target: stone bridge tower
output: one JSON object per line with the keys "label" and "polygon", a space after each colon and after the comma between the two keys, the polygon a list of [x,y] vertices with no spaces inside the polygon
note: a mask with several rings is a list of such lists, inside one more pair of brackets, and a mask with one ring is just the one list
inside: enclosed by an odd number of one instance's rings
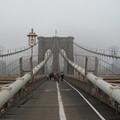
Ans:
{"label": "stone bridge tower", "polygon": [[[73,58],[73,40],[74,38],[70,36],[71,37],[58,37],[54,36],[56,37],[38,37],[38,63],[39,63],[44,59],[45,55],[45,54],[49,48],[51,51],[52,49],[55,38],[58,42],[59,46],[61,50],[63,49],[65,51],[67,56],[70,60],[74,61]],[[59,51],[56,44],[55,43],[55,47],[53,53],[53,61],[52,65],[53,69],[53,73],[54,71],[58,72],[59,62],[59,58],[58,54],[59,56]],[[73,68],[69,65],[67,65],[67,73],[69,74],[73,74],[74,72]],[[44,69],[43,67],[40,71],[40,74],[44,74]]]}

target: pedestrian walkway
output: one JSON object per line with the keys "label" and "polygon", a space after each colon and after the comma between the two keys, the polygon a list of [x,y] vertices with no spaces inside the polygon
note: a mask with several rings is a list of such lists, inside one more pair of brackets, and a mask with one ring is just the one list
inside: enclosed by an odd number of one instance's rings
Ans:
{"label": "pedestrian walkway", "polygon": [[47,81],[47,82],[37,89],[27,102],[22,105],[18,108],[13,108],[8,111],[0,120],[101,120],[98,116],[89,106],[78,93],[65,82],[59,82],[59,83],[52,81]]}

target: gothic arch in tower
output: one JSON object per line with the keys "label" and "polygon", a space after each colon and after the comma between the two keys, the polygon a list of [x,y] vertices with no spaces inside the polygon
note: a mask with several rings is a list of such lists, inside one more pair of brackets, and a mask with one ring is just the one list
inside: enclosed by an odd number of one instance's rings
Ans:
{"label": "gothic arch in tower", "polygon": [[[73,40],[74,38],[70,36],[71,37],[58,37],[54,36],[56,37],[38,37],[38,63],[40,63],[44,58],[45,54],[48,49],[52,50],[53,44],[55,39],[56,41],[57,39],[60,49],[63,49],[66,53],[67,57],[71,60],[74,61],[73,58]],[[52,64],[53,72],[60,72],[59,69],[59,58],[58,54],[59,56],[59,51],[56,44],[55,43],[55,47],[53,51],[53,60]],[[71,66],[67,65],[67,73],[69,74],[73,74],[74,71]],[[44,74],[44,69],[43,67],[40,71],[40,74]]]}

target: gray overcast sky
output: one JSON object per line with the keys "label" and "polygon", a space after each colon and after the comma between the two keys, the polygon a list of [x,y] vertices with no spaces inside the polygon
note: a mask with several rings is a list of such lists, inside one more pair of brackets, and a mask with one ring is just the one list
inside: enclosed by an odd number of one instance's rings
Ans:
{"label": "gray overcast sky", "polygon": [[110,46],[114,45],[120,47],[120,0],[0,0],[0,45],[4,46],[6,50],[7,49],[12,48],[16,48],[28,46],[28,42],[27,35],[31,30],[33,27],[35,31],[38,36],[51,37],[55,36],[55,29],[57,29],[57,36],[62,37],[72,36],[75,38],[74,41],[81,44],[85,46],[96,48],[101,48],[106,49]]}

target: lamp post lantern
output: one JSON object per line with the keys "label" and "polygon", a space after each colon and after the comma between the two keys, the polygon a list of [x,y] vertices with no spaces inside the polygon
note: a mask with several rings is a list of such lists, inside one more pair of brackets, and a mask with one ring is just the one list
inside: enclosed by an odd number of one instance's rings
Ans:
{"label": "lamp post lantern", "polygon": [[31,58],[33,55],[33,47],[36,43],[36,39],[37,35],[36,34],[33,30],[32,28],[31,31],[27,36],[28,36],[28,43],[30,47],[31,45]]}

